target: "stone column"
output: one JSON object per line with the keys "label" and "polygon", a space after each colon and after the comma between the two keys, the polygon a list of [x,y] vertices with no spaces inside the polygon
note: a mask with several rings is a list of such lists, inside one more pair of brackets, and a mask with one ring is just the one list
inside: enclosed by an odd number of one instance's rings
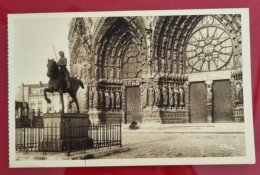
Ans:
{"label": "stone column", "polygon": [[213,121],[213,116],[212,118],[213,114],[211,113],[213,113],[213,109],[212,96],[213,96],[212,93],[213,88],[212,90],[213,81],[211,80],[209,80],[205,82],[207,87],[207,121],[208,123],[212,123]]}

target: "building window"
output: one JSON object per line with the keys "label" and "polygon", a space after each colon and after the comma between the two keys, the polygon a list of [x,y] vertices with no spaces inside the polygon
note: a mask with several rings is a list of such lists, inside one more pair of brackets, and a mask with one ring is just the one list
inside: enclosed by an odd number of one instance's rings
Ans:
{"label": "building window", "polygon": [[42,108],[43,107],[39,107],[38,110],[38,115],[37,113],[38,116],[42,116],[43,113]]}
{"label": "building window", "polygon": [[33,101],[30,102],[30,107],[33,109],[35,106],[35,102]]}

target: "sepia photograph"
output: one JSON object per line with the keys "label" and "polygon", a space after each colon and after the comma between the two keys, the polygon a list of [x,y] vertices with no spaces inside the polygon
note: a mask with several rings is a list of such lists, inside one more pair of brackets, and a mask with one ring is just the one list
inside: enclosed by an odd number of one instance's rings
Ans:
{"label": "sepia photograph", "polygon": [[18,14],[8,15],[9,118],[9,167],[74,167],[99,166],[179,165],[212,164],[255,164],[251,83],[249,21],[248,9],[209,9],[207,10],[181,10],[147,11],[60,13]]}

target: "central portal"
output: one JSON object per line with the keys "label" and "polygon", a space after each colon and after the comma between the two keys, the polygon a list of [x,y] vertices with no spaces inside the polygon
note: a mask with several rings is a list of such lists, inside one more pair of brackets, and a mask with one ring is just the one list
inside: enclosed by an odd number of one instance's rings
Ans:
{"label": "central portal", "polygon": [[127,90],[127,102],[126,119],[126,123],[132,123],[130,122],[135,121],[139,123],[140,123],[142,119],[141,116],[141,95],[140,88],[138,87],[128,87]]}

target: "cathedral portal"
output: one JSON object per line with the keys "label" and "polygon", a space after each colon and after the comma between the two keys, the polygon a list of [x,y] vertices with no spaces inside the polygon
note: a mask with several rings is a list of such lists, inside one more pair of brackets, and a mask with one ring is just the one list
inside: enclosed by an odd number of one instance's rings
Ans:
{"label": "cathedral portal", "polygon": [[88,113],[93,121],[102,122],[119,122],[128,123],[132,121],[160,123],[182,123],[229,122],[244,121],[243,110],[242,64],[241,19],[240,15],[193,15],[189,16],[149,16],[145,17],[135,16],[128,17],[72,18],[69,36],[70,46],[70,74],[82,80],[86,88],[79,91],[78,97],[82,113]]}

